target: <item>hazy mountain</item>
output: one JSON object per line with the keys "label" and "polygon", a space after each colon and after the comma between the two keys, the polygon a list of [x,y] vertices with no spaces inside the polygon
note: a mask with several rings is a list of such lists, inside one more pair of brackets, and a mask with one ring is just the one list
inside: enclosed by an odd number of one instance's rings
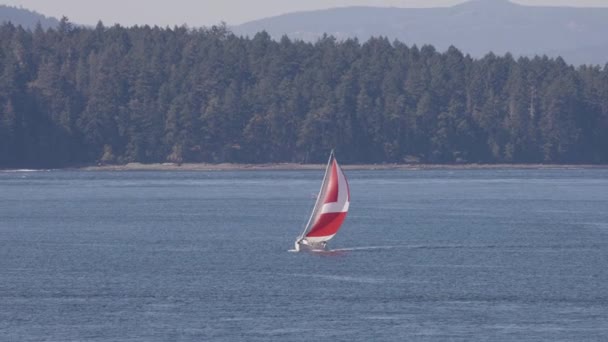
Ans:
{"label": "hazy mountain", "polygon": [[3,5],[0,5],[0,23],[9,22],[13,23],[15,25],[20,25],[26,28],[34,29],[38,21],[44,29],[57,26],[59,22],[56,18],[51,17],[47,17],[43,15],[36,12],[21,8],[11,7]]}
{"label": "hazy mountain", "polygon": [[252,36],[263,29],[276,38],[286,34],[292,38],[314,41],[325,33],[341,39],[355,37],[363,40],[380,35],[399,40],[409,45],[431,44],[441,51],[452,45],[475,57],[480,57],[491,51],[498,54],[509,52],[515,55],[525,55],[546,54],[552,57],[561,56],[570,64],[604,64],[608,62],[608,8],[540,7],[518,5],[505,0],[473,0],[453,7],[416,9],[400,8],[352,7],[294,13],[253,21],[234,27],[234,33]]}

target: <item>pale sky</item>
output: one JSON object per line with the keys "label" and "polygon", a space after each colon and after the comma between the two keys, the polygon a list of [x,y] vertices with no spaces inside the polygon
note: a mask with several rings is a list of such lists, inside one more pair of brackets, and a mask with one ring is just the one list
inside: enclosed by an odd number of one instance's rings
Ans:
{"label": "pale sky", "polygon": [[[42,14],[59,18],[65,15],[74,23],[89,25],[95,25],[99,19],[107,26],[117,23],[126,26],[141,24],[168,26],[187,24],[192,27],[209,26],[224,21],[230,25],[234,25],[253,20],[296,11],[310,10],[349,6],[415,7],[425,7],[448,6],[464,2],[464,0],[174,0],[170,1],[158,0],[0,0],[0,4],[21,7],[36,11]],[[579,6],[608,7],[608,0],[512,0],[525,5],[550,6]]]}

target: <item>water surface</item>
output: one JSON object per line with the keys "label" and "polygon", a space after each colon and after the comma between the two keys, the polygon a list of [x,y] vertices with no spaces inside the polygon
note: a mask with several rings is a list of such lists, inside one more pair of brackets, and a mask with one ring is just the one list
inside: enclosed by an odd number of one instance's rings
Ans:
{"label": "water surface", "polygon": [[351,341],[602,341],[608,332],[608,169],[532,170],[505,170],[347,171],[352,193],[351,211],[342,230],[331,243],[332,254],[287,253],[309,216],[323,171],[141,172],[84,172],[78,171],[0,172],[0,336],[7,341]]}

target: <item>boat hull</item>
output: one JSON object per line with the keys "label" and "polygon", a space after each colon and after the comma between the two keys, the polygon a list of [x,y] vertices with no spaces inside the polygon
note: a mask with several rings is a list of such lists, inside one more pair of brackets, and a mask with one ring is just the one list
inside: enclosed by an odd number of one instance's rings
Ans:
{"label": "boat hull", "polygon": [[296,241],[295,244],[295,251],[301,251],[320,252],[327,251],[327,244],[325,241],[319,242],[312,242],[305,239],[304,240]]}

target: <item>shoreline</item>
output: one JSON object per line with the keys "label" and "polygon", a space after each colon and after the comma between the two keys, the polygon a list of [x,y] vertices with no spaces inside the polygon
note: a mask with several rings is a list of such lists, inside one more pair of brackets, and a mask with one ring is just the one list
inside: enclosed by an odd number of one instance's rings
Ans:
{"label": "shoreline", "polygon": [[[246,170],[257,171],[264,170],[271,171],[275,170],[279,171],[300,170],[323,170],[327,166],[323,164],[272,163],[266,164],[242,164],[222,163],[218,164],[202,163],[186,163],[179,165],[171,163],[156,163],[152,164],[132,163],[121,165],[88,166],[72,168],[63,168],[58,170],[104,171],[233,171]],[[608,169],[608,165],[578,164],[346,164],[342,164],[341,167],[346,170],[460,170],[491,169]]]}

